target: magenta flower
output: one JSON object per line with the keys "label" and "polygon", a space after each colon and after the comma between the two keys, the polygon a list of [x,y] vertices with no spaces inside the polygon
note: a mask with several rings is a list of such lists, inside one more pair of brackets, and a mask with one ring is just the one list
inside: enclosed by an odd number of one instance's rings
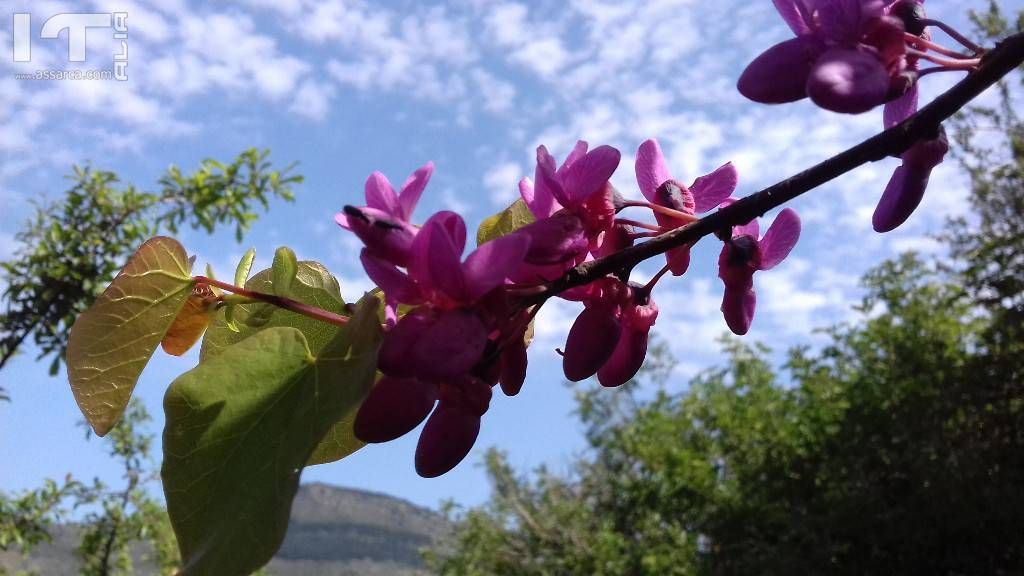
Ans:
{"label": "magenta flower", "polygon": [[615,387],[623,384],[633,377],[641,367],[646,355],[649,332],[657,317],[658,310],[650,295],[650,288],[625,284],[616,278],[608,278],[591,284],[586,291],[578,291],[569,297],[579,297],[586,307],[578,316],[570,330],[563,354],[563,370],[567,379],[575,382],[597,375],[600,383],[607,387]]}
{"label": "magenta flower", "polygon": [[591,247],[596,249],[601,234],[611,228],[615,213],[614,190],[608,182],[618,165],[621,155],[617,150],[609,146],[601,146],[589,151],[586,141],[579,141],[560,167],[556,168],[556,162],[543,145],[537,148],[537,163],[534,183],[524,177],[519,184],[521,196],[538,221],[518,230],[516,234],[531,237],[531,242],[526,261],[541,268],[523,271],[525,275],[548,276],[560,273],[583,259]]}
{"label": "magenta flower", "polygon": [[599,369],[597,374],[600,384],[605,387],[618,387],[633,378],[642,366],[646,356],[650,330],[658,317],[658,308],[648,293],[645,297],[640,291],[634,291],[634,299],[639,301],[623,308],[622,319],[622,330],[615,348],[609,358]]}
{"label": "magenta flower", "polygon": [[904,25],[899,18],[885,16],[885,8],[893,0],[773,0],[777,9],[797,37],[772,46],[749,64],[738,81],[738,89],[746,98],[763,103],[785,103],[808,97],[822,108],[842,113],[860,113],[901,95],[909,88],[903,75],[906,67],[905,54]]}
{"label": "magenta flower", "polygon": [[354,424],[354,432],[357,438],[367,443],[378,443],[387,442],[398,438],[412,430],[422,422],[434,408],[439,389],[435,383],[423,381],[415,378],[399,378],[384,376],[375,385],[370,394],[359,408]]}
{"label": "magenta flower", "polygon": [[429,162],[409,176],[397,195],[386,176],[379,172],[371,173],[365,184],[365,197],[367,205],[361,208],[346,206],[343,211],[335,216],[335,221],[342,227],[352,231],[361,239],[373,255],[400,266],[406,265],[416,229],[411,223],[411,216],[431,176],[434,167],[433,162]]}
{"label": "magenta flower", "polygon": [[945,131],[941,127],[937,138],[917,142],[906,152],[902,155],[902,165],[895,170],[873,214],[872,224],[875,231],[884,233],[893,230],[907,220],[921,202],[933,168],[941,163],[949,147]]}
{"label": "magenta flower", "polygon": [[466,457],[474,444],[480,429],[481,416],[487,411],[492,394],[490,385],[475,377],[468,376],[464,378],[441,384],[438,405],[428,420],[420,436],[415,455],[415,466],[418,474],[428,478],[437,477],[449,471]]}
{"label": "magenta flower", "polygon": [[[680,182],[673,179],[666,166],[663,154],[657,141],[650,139],[642,143],[638,151],[635,167],[639,188],[649,202],[688,215],[707,212],[717,207],[731,195],[738,183],[738,173],[730,161],[711,173],[697,178],[689,188]],[[680,276],[687,270],[690,259],[690,246],[683,246],[666,252],[667,263],[673,275]],[[655,210],[654,214],[662,233],[685,225],[690,222]]]}
{"label": "magenta flower", "polygon": [[733,227],[730,238],[724,240],[724,245],[719,258],[719,275],[725,286],[721,310],[731,331],[738,335],[746,334],[753,319],[756,303],[756,296],[753,284],[753,276],[756,271],[772,269],[786,258],[798,240],[801,227],[799,217],[791,208],[782,210],[763,237],[759,240],[759,226],[756,219],[745,225]]}
{"label": "magenta flower", "polygon": [[[525,375],[525,345],[501,348],[500,344],[516,333],[521,342],[526,323],[507,318],[501,285],[522,265],[530,244],[529,236],[507,235],[481,245],[463,261],[461,257],[466,244],[466,227],[461,217],[451,212],[440,212],[430,217],[413,239],[408,255],[406,270],[364,248],[361,257],[368,276],[382,288],[392,309],[399,303],[418,306],[404,315],[387,333],[378,354],[378,368],[384,375],[356,414],[355,435],[366,443],[392,440],[412,430],[433,411],[421,435],[416,457],[417,473],[430,478],[453,468],[468,452],[476,439],[482,414],[486,412],[494,382],[485,382],[476,374],[495,372],[504,380],[503,388],[517,392]],[[498,357],[486,359],[487,350],[497,348]]]}

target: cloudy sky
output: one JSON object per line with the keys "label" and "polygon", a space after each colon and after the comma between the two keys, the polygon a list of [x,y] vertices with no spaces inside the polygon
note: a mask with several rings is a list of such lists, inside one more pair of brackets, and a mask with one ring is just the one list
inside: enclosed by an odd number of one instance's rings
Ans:
{"label": "cloudy sky", "polygon": [[[624,158],[613,181],[622,192],[637,196],[632,167],[637,146],[651,136],[660,140],[674,176],[686,183],[731,159],[740,170],[739,194],[749,194],[841,150],[880,129],[881,111],[852,118],[824,113],[805,103],[769,108],[744,101],[733,88],[743,65],[764,49],[791,34],[767,0],[681,0],[457,1],[263,0],[205,3],[184,0],[61,2],[0,2],[0,50],[11,50],[13,12],[33,14],[32,62],[17,63],[0,55],[0,259],[15,250],[14,233],[31,211],[31,201],[58,198],[68,183],[63,177],[76,162],[117,171],[125,181],[150,190],[170,164],[191,170],[203,158],[229,159],[247,147],[269,148],[279,166],[295,161],[305,178],[294,204],[274,204],[240,245],[229,235],[181,234],[185,246],[228,278],[243,250],[254,245],[265,265],[276,246],[289,244],[301,258],[321,260],[341,279],[344,296],[355,299],[369,285],[358,265],[356,241],[334,225],[332,215],[346,203],[361,204],[363,180],[376,169],[398,182],[429,159],[438,167],[416,215],[420,221],[437,209],[459,210],[471,225],[516,199],[518,178],[532,174],[535,147],[543,142],[560,159],[577,139],[618,147]],[[887,160],[852,173],[794,202],[805,224],[802,240],[785,264],[756,278],[759,309],[748,338],[779,348],[821,342],[814,329],[850,318],[862,271],[900,250],[937,251],[929,234],[962,209],[966,181],[950,161],[935,171],[926,200],[908,224],[883,237],[871,232],[870,214],[897,160]],[[343,462],[309,469],[303,478],[388,492],[433,507],[446,497],[470,505],[486,498],[488,487],[479,463],[483,448],[498,445],[523,469],[543,464],[562,470],[583,447],[570,392],[563,386],[556,352],[577,310],[572,304],[547,305],[539,320],[528,382],[518,398],[495,397],[474,453],[454,471],[439,479],[420,480],[412,469],[416,433],[388,445],[369,447]],[[66,473],[115,481],[118,475],[96,440],[86,442],[65,377],[49,378],[30,349],[0,376],[15,402],[0,405],[0,490],[23,489]],[[716,338],[726,330],[719,310],[721,287],[715,269],[718,247],[710,241],[696,249],[689,274],[661,282],[654,296],[662,311],[654,331],[669,343],[679,362],[671,388],[682,388],[689,376],[719,360]],[[37,30],[49,16],[64,12],[127,12],[128,80],[17,81],[15,74],[43,69],[109,69],[116,47],[110,30],[90,29],[86,63],[68,64],[65,39],[40,40]],[[197,361],[194,355],[182,359],[156,358],[136,389],[162,426],[160,403],[166,384]],[[928,0],[930,15],[966,28],[964,11],[988,4],[981,0]],[[957,78],[926,77],[923,94],[930,97]],[[1010,0],[1004,6],[1019,9],[1024,0]]]}

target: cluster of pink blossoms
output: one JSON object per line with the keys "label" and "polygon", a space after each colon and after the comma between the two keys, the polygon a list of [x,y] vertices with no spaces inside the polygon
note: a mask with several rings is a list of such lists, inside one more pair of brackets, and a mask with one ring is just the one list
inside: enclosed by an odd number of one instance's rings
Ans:
{"label": "cluster of pink blossoms", "polygon": [[[773,0],[775,6],[796,37],[772,46],[747,66],[737,84],[739,91],[753,101],[771,104],[793,102],[807,97],[823,109],[850,114],[865,112],[884,103],[884,127],[891,128],[918,110],[918,79],[937,72],[974,70],[979,64],[982,50],[946,24],[926,18],[923,0]],[[873,228],[879,232],[891,231],[906,221],[922,200],[932,169],[941,163],[948,148],[947,137],[941,128],[933,137],[919,141],[901,157],[902,165],[894,172],[873,215]],[[929,26],[938,26],[971,53],[963,53],[932,42]],[[922,70],[920,62],[929,62],[936,65]]]}
{"label": "cluster of pink blossoms", "polygon": [[[431,163],[416,171],[396,193],[384,175],[372,173],[365,185],[366,207],[347,206],[336,218],[338,224],[356,234],[365,245],[360,257],[368,276],[382,289],[386,305],[387,331],[377,361],[382,376],[356,414],[355,435],[365,442],[387,442],[408,433],[426,419],[416,451],[416,471],[430,478],[447,472],[466,456],[476,439],[495,386],[511,397],[519,392],[526,377],[528,329],[538,306],[523,306],[523,297],[543,289],[549,282],[584,261],[605,256],[632,245],[638,239],[657,235],[697,220],[696,215],[729,203],[738,180],[735,168],[729,163],[687,185],[671,178],[656,140],[642,143],[637,156],[636,175],[644,200],[625,200],[608,182],[620,163],[620,151],[605,145],[590,150],[586,142],[579,141],[560,166],[542,145],[538,148],[535,178],[520,181],[520,194],[536,221],[481,245],[463,260],[467,231],[461,216],[444,210],[431,216],[420,226],[411,223],[412,214],[434,168]],[[681,276],[689,266],[689,245],[668,251],[666,267],[644,286],[612,274],[557,295],[585,306],[569,331],[563,354],[564,374],[574,382],[596,375],[602,386],[617,387],[631,379],[642,366],[647,352],[649,331],[659,315],[651,291],[666,272]],[[800,223],[794,212],[785,209],[761,239],[756,221],[723,233],[719,272],[725,286],[722,309],[728,327],[738,334],[747,333],[754,314],[753,273],[773,267],[789,253],[799,236]],[[652,210],[653,223],[618,217],[623,209],[632,207]]]}
{"label": "cluster of pink blossoms", "polygon": [[[434,168],[430,163],[413,173],[397,194],[383,174],[373,173],[366,183],[366,207],[346,206],[336,221],[364,241],[361,260],[368,275],[384,291],[388,330],[377,361],[382,377],[357,413],[354,433],[365,442],[385,442],[404,435],[426,420],[415,456],[417,473],[430,478],[447,472],[465,457],[474,443],[496,384],[509,397],[518,393],[526,378],[528,329],[539,305],[525,303],[570,269],[590,259],[606,257],[632,245],[638,239],[657,236],[698,220],[698,215],[731,204],[739,176],[730,162],[686,185],[672,177],[656,140],[648,140],[639,147],[634,171],[643,200],[625,200],[608,182],[620,163],[620,151],[605,145],[591,150],[579,141],[561,165],[541,145],[534,178],[520,181],[520,194],[536,221],[479,246],[463,261],[467,231],[461,216],[442,210],[417,227],[410,218]],[[922,0],[772,0],[796,37],[771,47],[749,65],[738,80],[738,91],[756,102],[777,104],[809,98],[824,109],[859,114],[884,103],[884,125],[889,129],[917,111],[917,79],[937,71],[976,69],[983,51],[947,25],[925,18]],[[667,250],[665,266],[645,285],[628,281],[628,269],[556,295],[585,306],[571,327],[562,355],[565,377],[575,382],[594,376],[606,387],[620,386],[636,375],[646,356],[649,332],[659,315],[651,291],[667,272],[680,277],[690,265],[690,245]],[[757,220],[717,232],[723,244],[717,266],[724,288],[721,310],[727,326],[737,335],[748,332],[757,306],[753,274],[776,267],[794,248],[802,228],[795,211],[784,208],[762,236]],[[874,212],[873,227],[882,233],[904,223],[921,200],[932,169],[942,161],[949,145],[941,128],[930,138],[919,141],[904,154]],[[967,55],[931,42],[928,26],[940,27],[973,53]],[[653,223],[619,216],[626,207],[652,210]],[[921,70],[920,61],[933,62],[936,66]]]}

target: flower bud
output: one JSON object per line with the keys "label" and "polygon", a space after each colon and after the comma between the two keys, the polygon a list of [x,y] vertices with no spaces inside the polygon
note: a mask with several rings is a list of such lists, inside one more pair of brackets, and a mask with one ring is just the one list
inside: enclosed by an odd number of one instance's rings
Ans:
{"label": "flower bud", "polygon": [[354,433],[359,440],[369,443],[378,443],[393,440],[411,431],[423,421],[433,408],[437,397],[437,385],[413,378],[396,378],[385,375],[371,390],[368,396],[358,410],[354,424]]}
{"label": "flower bud", "polygon": [[594,375],[613,353],[618,342],[622,327],[613,307],[606,306],[592,306],[584,309],[576,319],[568,335],[563,358],[563,370],[567,379],[574,382],[583,380]]}

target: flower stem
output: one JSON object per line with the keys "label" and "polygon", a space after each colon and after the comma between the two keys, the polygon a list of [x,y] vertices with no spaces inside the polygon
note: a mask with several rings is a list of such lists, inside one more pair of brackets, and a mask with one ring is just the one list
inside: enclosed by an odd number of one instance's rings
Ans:
{"label": "flower stem", "polygon": [[667,264],[662,267],[660,271],[644,286],[642,290],[649,294],[657,283],[669,270],[669,265]]}
{"label": "flower stem", "polygon": [[946,56],[958,59],[972,59],[974,56],[964,54],[940,45],[924,38],[905,32],[904,35],[906,41],[912,46],[918,49],[925,50],[930,50]]}
{"label": "flower stem", "polygon": [[644,207],[671,217],[679,219],[688,222],[694,222],[700,219],[696,215],[690,214],[664,206],[649,202],[629,200],[624,202],[621,206],[628,207]]}
{"label": "flower stem", "polygon": [[349,319],[348,317],[330,312],[289,298],[252,291],[245,288],[203,276],[194,276],[192,280],[197,283],[215,287],[253,300],[269,304],[328,323],[340,326],[346,325]]}
{"label": "flower stem", "polygon": [[616,223],[631,226],[637,228],[653,231],[658,233],[662,232],[662,228],[659,226],[630,219],[616,218]]}
{"label": "flower stem", "polygon": [[951,70],[960,70],[971,71],[975,70],[980,63],[980,58],[964,59],[963,60],[942,58],[922,51],[911,48],[907,50],[907,54],[939,65]]}
{"label": "flower stem", "polygon": [[952,38],[968,49],[979,55],[983,54],[985,50],[975,43],[968,39],[953,28],[941,21],[932,19],[924,19],[920,21],[927,26],[934,26],[940,29]]}

